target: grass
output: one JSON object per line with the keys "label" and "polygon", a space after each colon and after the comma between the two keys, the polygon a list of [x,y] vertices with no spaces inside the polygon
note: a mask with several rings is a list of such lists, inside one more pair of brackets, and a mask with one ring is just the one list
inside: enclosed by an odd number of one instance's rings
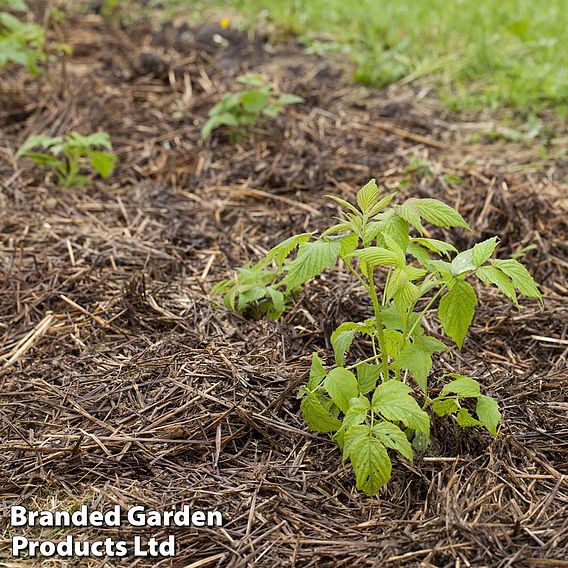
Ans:
{"label": "grass", "polygon": [[261,26],[269,20],[278,27],[299,36],[309,49],[315,51],[338,50],[349,54],[355,62],[355,79],[364,84],[380,87],[399,81],[408,82],[426,81],[435,85],[440,95],[454,108],[472,108],[510,106],[526,112],[552,106],[564,113],[568,107],[568,42],[564,41],[568,20],[565,0],[536,1],[531,0],[410,0],[396,2],[389,0],[249,0],[214,0],[208,5],[237,11],[245,15],[249,23]]}

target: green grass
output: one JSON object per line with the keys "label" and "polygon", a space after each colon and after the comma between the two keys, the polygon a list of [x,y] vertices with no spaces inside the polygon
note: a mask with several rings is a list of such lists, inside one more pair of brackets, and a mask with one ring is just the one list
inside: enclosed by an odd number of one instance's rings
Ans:
{"label": "green grass", "polygon": [[251,24],[262,26],[268,20],[280,28],[298,35],[311,50],[340,50],[349,54],[356,63],[355,79],[364,84],[382,86],[399,81],[433,83],[442,97],[452,106],[458,108],[510,106],[525,111],[554,107],[564,112],[568,106],[568,43],[565,38],[568,27],[568,4],[565,0],[412,0],[213,0],[208,6],[242,12]]}

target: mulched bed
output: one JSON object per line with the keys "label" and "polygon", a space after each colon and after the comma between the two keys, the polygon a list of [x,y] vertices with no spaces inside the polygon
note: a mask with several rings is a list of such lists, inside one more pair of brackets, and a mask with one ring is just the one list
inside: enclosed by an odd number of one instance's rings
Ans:
{"label": "mulched bed", "polygon": [[[160,511],[185,504],[223,512],[224,528],[166,530],[177,537],[179,555],[173,560],[81,560],[79,564],[43,560],[40,565],[219,566],[463,566],[568,567],[568,224],[566,128],[553,117],[546,119],[556,134],[544,151],[537,140],[506,141],[484,138],[497,115],[451,116],[428,91],[404,85],[371,92],[350,84],[345,62],[306,54],[294,42],[270,45],[267,39],[209,25],[193,29],[175,22],[157,29],[143,22],[124,30],[94,15],[74,16],[53,33],[73,45],[74,57],[39,82],[10,67],[0,73],[0,512],[17,503],[36,509],[146,505]],[[451,236],[462,247],[497,233],[503,256],[528,249],[522,258],[544,290],[545,307],[524,300],[520,312],[499,295],[484,288],[472,331],[461,352],[445,352],[434,373],[456,370],[477,377],[504,408],[503,425],[496,440],[480,430],[463,431],[446,419],[434,422],[434,448],[411,463],[395,459],[391,484],[375,499],[356,492],[351,468],[341,465],[339,450],[326,436],[306,431],[295,395],[306,376],[312,350],[330,355],[329,335],[338,323],[369,312],[361,293],[346,275],[326,274],[308,286],[295,307],[280,322],[248,321],[213,304],[207,293],[213,283],[291,234],[325,226],[338,210],[325,193],[349,197],[371,177],[405,195],[436,196],[458,207],[475,231]],[[108,130],[121,162],[109,183],[98,181],[83,189],[59,189],[50,174],[12,156],[30,133],[90,132]],[[266,74],[281,90],[301,95],[306,102],[257,127],[236,145],[220,130],[205,144],[198,137],[207,111],[247,68]],[[7,558],[13,530],[1,516],[0,557]],[[89,537],[132,537],[134,528],[90,533]],[[430,162],[433,172],[412,169],[416,157]],[[215,34],[225,35],[228,47],[216,47]],[[28,534],[47,537],[32,527]]]}

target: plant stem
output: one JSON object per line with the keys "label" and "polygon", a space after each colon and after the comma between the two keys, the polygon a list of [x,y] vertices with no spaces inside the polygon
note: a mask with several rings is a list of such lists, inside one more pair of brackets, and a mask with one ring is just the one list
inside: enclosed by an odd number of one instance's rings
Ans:
{"label": "plant stem", "polygon": [[382,358],[383,374],[383,381],[389,381],[389,375],[388,354],[386,348],[386,344],[380,311],[380,305],[374,283],[373,270],[371,266],[367,271],[367,277],[369,284],[369,292],[372,303],[377,326],[380,350]]}
{"label": "plant stem", "polygon": [[447,287],[446,285],[443,285],[430,300],[425,307],[420,313],[418,317],[406,335],[406,338],[409,338],[412,334],[414,330],[420,322],[421,320],[439,296],[444,292]]}

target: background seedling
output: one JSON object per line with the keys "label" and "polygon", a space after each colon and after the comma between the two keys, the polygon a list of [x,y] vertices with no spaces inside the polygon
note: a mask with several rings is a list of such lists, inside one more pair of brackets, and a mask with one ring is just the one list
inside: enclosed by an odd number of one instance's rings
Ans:
{"label": "background seedling", "polygon": [[[284,311],[285,298],[327,268],[345,266],[360,283],[368,295],[374,316],[363,321],[342,323],[331,335],[335,361],[328,369],[317,353],[313,354],[308,383],[300,389],[301,410],[308,426],[315,431],[330,433],[343,451],[343,461],[351,461],[359,489],[374,495],[390,479],[392,465],[388,450],[393,450],[412,461],[414,450],[428,447],[430,435],[430,411],[439,416],[451,415],[461,427],[482,426],[495,436],[501,417],[498,402],[482,393],[480,382],[458,373],[442,375],[442,389],[435,395],[428,382],[433,366],[433,357],[447,348],[445,343],[427,333],[422,321],[434,308],[446,336],[461,348],[473,318],[478,298],[469,278],[494,286],[518,306],[517,294],[541,299],[540,291],[526,268],[515,259],[492,259],[498,243],[496,236],[461,252],[445,241],[425,237],[424,223],[439,227],[455,227],[468,230],[469,226],[457,211],[439,200],[411,198],[398,205],[391,205],[395,193],[381,197],[374,179],[357,192],[356,204],[331,196],[341,207],[340,220],[317,237],[309,233],[290,238],[276,246],[252,269],[242,269],[234,280],[220,282],[213,293],[223,293],[227,307],[243,311],[253,305],[276,317]],[[354,341],[362,335],[371,342],[371,350],[365,358],[347,365],[348,354]],[[474,415],[468,408],[474,402]]]}
{"label": "background seedling", "polygon": [[[105,180],[113,173],[117,158],[112,151],[112,146],[109,135],[105,131],[86,136],[74,132],[64,136],[52,137],[44,135],[33,136],[26,140],[16,154],[16,158],[28,157],[37,164],[47,166],[56,174],[58,182],[65,187],[74,186],[82,186],[89,182],[90,178],[79,174],[81,167],[87,164]],[[99,150],[101,148],[108,151]]]}
{"label": "background seedling", "polygon": [[45,60],[46,56],[44,51],[45,35],[42,27],[32,23],[23,22],[13,15],[3,10],[7,9],[15,11],[27,11],[28,7],[23,0],[0,0],[0,69],[9,63],[24,66],[34,75],[39,73],[38,63]]}
{"label": "background seedling", "polygon": [[273,89],[260,74],[246,74],[237,78],[237,82],[252,88],[236,93],[227,93],[222,98],[209,112],[208,119],[202,128],[201,135],[203,139],[207,139],[214,130],[222,126],[226,126],[230,128],[233,136],[240,134],[243,128],[256,124],[263,116],[274,118],[286,105],[298,103],[304,101],[301,97],[287,93],[277,96]]}

